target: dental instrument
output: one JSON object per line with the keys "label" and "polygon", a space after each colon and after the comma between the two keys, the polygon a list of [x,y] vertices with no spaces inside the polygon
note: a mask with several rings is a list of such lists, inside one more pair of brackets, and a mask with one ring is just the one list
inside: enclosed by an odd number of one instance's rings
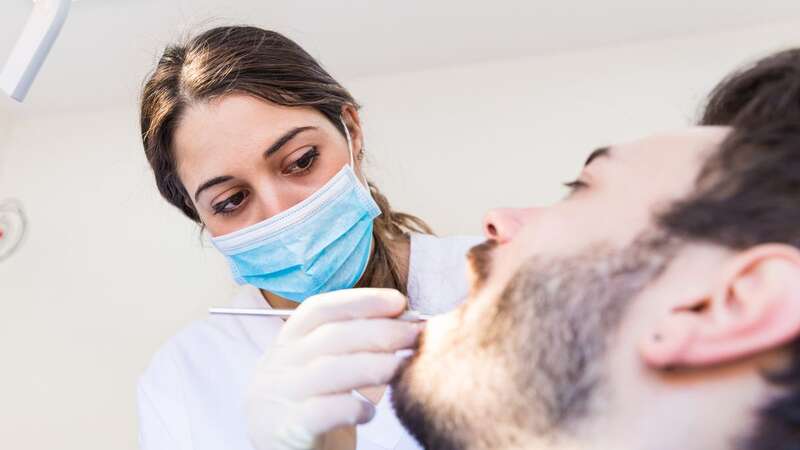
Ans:
{"label": "dental instrument", "polygon": [[[284,318],[290,318],[295,311],[294,309],[273,309],[251,308],[237,308],[213,307],[208,309],[210,314],[219,315],[239,315],[262,316],[268,316]],[[433,315],[423,314],[416,311],[407,310],[394,319],[404,321],[428,321]]]}

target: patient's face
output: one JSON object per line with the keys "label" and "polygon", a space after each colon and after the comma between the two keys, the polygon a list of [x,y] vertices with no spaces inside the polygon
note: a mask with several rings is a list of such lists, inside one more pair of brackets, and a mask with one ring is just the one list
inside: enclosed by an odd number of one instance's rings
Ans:
{"label": "patient's face", "polygon": [[676,287],[660,282],[655,290],[652,284],[669,266],[682,244],[658,230],[652,219],[655,212],[690,192],[702,161],[725,138],[725,128],[694,128],[615,146],[594,155],[579,177],[579,187],[557,204],[544,208],[499,212],[488,219],[490,241],[471,251],[473,286],[469,299],[457,310],[429,321],[419,351],[394,382],[394,402],[402,421],[428,449],[485,448],[512,448],[523,443],[525,432],[543,437],[568,434],[570,428],[592,414],[593,404],[601,395],[609,373],[609,355],[623,344],[616,345],[614,338],[635,319],[630,314],[647,316],[647,308],[629,308],[631,304],[648,304],[648,298]]}

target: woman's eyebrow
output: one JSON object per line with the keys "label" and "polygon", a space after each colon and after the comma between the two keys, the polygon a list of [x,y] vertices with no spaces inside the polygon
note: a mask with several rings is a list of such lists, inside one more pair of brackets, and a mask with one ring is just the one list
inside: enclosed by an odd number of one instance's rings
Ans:
{"label": "woman's eyebrow", "polygon": [[280,150],[283,145],[284,145],[293,138],[300,133],[310,130],[316,130],[318,127],[308,126],[302,127],[296,127],[290,130],[285,133],[280,137],[264,152],[264,156],[268,157]]}
{"label": "woman's eyebrow", "polygon": [[218,184],[226,182],[234,178],[231,176],[227,175],[225,176],[221,176],[215,177],[202,183],[195,192],[194,197],[195,202],[197,202],[200,193],[205,190],[209,188]]}

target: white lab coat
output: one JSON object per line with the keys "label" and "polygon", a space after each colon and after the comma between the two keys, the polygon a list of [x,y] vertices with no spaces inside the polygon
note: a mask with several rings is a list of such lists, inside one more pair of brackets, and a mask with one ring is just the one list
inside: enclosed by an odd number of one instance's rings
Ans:
{"label": "white lab coat", "polygon": [[[244,408],[244,393],[257,362],[279,333],[283,322],[276,317],[213,316],[189,326],[168,341],[154,356],[150,365],[141,378],[138,387],[138,398],[140,422],[140,444],[143,450],[254,450],[248,438]],[[467,286],[464,256],[470,247],[480,242],[478,237],[457,237],[443,238],[414,234],[411,239],[408,291],[411,308],[426,313],[438,313],[452,309],[467,295]],[[388,389],[376,409],[376,415],[370,423],[358,427],[358,450],[416,450],[420,448],[413,438],[402,428],[390,404],[391,393]],[[258,289],[244,285],[233,301],[233,306],[248,308],[268,307]]]}

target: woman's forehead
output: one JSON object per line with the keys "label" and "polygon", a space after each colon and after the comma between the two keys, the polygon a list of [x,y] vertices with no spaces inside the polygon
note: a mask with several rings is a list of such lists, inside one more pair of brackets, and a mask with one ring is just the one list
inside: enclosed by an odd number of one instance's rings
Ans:
{"label": "woman's forehead", "polygon": [[218,165],[219,161],[234,162],[245,158],[250,154],[258,158],[275,141],[289,131],[301,127],[321,129],[331,126],[322,114],[310,107],[288,107],[274,104],[251,96],[240,94],[232,94],[209,102],[194,104],[188,108],[178,124],[173,139],[173,146],[179,167],[188,164],[193,166],[201,162]]}
{"label": "woman's forehead", "polygon": [[182,129],[190,129],[194,132],[205,132],[220,135],[238,135],[242,130],[256,129],[277,134],[302,122],[316,124],[325,120],[324,116],[314,108],[305,106],[292,107],[280,105],[245,94],[231,94],[206,102],[201,102],[190,105],[184,113],[175,135],[180,133]]}

